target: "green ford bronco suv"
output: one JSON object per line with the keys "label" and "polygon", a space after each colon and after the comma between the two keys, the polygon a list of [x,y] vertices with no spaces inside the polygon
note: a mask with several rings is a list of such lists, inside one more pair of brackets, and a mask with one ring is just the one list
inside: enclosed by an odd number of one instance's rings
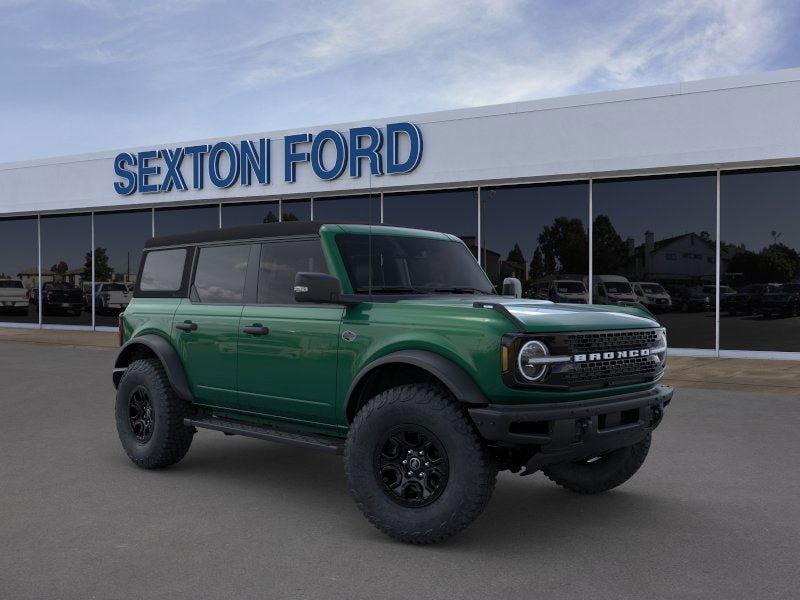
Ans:
{"label": "green ford bronco suv", "polygon": [[498,295],[466,245],[453,235],[394,227],[293,222],[260,225],[154,238],[147,242],[133,296],[120,319],[120,351],[115,363],[116,425],[124,449],[134,464],[147,469],[169,466],[184,458],[198,427],[342,454],[349,488],[359,508],[378,529],[399,540],[422,544],[440,541],[464,529],[482,512],[492,493],[498,469],[528,474],[540,471],[557,484],[581,494],[601,492],[622,484],[640,468],[673,390],[658,383],[666,366],[666,334],[650,314],[636,307],[571,305],[516,298],[517,279],[503,286],[511,295]]}

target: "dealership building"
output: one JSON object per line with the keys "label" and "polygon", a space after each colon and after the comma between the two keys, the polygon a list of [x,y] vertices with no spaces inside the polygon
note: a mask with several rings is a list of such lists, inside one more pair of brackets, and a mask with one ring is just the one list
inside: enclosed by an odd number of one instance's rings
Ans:
{"label": "dealership building", "polygon": [[[0,327],[108,329],[115,327],[117,315],[135,281],[144,240],[152,236],[238,225],[288,220],[368,222],[445,231],[464,239],[495,284],[512,275],[523,282],[523,296],[608,303],[627,296],[652,308],[667,327],[675,354],[707,356],[800,359],[800,315],[790,296],[800,274],[800,68],[760,74],[297,129],[231,136],[0,165]],[[762,307],[777,294],[785,312],[765,318]]]}

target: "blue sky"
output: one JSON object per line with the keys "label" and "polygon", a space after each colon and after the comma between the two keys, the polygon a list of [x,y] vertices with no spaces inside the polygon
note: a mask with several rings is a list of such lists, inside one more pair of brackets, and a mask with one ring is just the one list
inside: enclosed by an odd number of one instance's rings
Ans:
{"label": "blue sky", "polygon": [[533,2],[501,1],[295,2],[184,0],[170,2],[83,0],[38,1],[0,0],[0,110],[2,115],[1,162],[347,121],[762,71],[800,65],[800,3],[793,1],[743,0],[592,2],[553,1]]}

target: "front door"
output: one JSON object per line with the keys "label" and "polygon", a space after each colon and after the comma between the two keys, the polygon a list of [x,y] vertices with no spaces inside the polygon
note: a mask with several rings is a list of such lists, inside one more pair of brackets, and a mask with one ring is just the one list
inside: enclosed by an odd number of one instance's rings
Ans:
{"label": "front door", "polygon": [[238,363],[239,404],[242,410],[289,421],[335,425],[336,378],[340,324],[344,310],[343,306],[298,304],[294,300],[294,277],[298,271],[328,272],[319,238],[266,241],[261,246],[257,303],[245,305],[239,322]]}
{"label": "front door", "polygon": [[238,397],[236,392],[237,344],[239,336],[239,322],[242,312],[246,273],[251,247],[257,251],[258,246],[249,244],[229,244],[199,248],[189,299],[184,298],[179,306],[174,319],[176,341],[192,392],[198,404],[226,408],[237,408]]}

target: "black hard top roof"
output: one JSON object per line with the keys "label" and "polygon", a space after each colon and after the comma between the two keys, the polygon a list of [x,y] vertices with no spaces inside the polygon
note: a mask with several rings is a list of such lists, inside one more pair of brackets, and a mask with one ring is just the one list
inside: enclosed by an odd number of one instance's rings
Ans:
{"label": "black hard top roof", "polygon": [[291,236],[310,235],[317,234],[321,226],[332,223],[289,221],[290,222],[271,223],[223,228],[171,235],[154,237],[147,240],[145,244],[145,248],[177,246],[211,242]]}

